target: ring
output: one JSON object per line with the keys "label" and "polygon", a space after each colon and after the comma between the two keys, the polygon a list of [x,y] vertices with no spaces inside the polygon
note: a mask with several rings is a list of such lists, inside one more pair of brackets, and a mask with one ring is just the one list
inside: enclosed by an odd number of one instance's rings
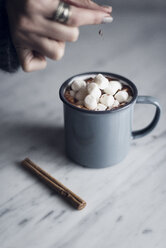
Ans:
{"label": "ring", "polygon": [[55,11],[53,16],[53,20],[61,23],[65,23],[63,24],[67,23],[68,20],[71,14],[70,5],[66,3],[60,1],[56,11]]}

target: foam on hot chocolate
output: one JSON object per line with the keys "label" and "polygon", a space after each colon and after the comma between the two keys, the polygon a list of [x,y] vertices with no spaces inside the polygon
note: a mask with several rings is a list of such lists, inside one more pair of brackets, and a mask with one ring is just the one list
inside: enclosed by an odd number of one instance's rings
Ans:
{"label": "foam on hot chocolate", "polygon": [[131,101],[133,96],[130,87],[115,79],[108,77],[103,76],[105,75],[99,74],[92,78],[93,77],[91,77],[85,80],[74,80],[67,88],[65,92],[65,98],[72,104],[79,108],[82,108],[88,110],[99,111],[103,111],[120,108]]}

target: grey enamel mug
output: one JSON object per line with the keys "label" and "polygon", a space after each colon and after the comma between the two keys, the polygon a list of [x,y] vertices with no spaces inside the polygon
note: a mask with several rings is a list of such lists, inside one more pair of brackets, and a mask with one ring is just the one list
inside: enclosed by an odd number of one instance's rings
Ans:
{"label": "grey enamel mug", "polygon": [[[65,143],[67,156],[77,163],[89,168],[102,168],[117,164],[125,158],[129,150],[132,139],[140,138],[146,135],[154,129],[159,120],[161,111],[160,106],[156,98],[149,96],[138,96],[138,92],[136,86],[129,80],[119,75],[105,72],[90,72],[86,73],[75,75],[64,82],[60,89],[60,97],[63,102],[64,108]],[[64,94],[67,86],[71,84],[74,79],[86,79],[94,76],[100,73],[117,80],[118,80],[127,85],[131,88],[133,95],[133,99],[129,103],[118,109],[103,111],[88,111],[88,110],[79,108],[73,105],[65,99]],[[155,106],[155,114],[150,124],[146,127],[140,130],[132,131],[133,112],[135,103],[142,104],[151,104]]]}

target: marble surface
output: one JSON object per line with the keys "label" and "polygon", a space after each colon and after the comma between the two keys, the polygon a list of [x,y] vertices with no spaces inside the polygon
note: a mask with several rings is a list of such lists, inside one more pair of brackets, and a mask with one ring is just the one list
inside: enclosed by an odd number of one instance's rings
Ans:
{"label": "marble surface", "polygon": [[142,1],[134,0],[125,0],[127,1],[121,0],[93,0],[99,4],[110,5],[111,2],[111,6],[112,4],[114,11],[117,7],[118,9],[118,10],[123,8],[124,9],[130,9],[134,10],[139,9],[145,10],[145,9],[149,11],[149,10],[151,11],[152,9],[156,11],[156,9],[165,11],[166,5],[166,1],[164,0],[146,0]]}
{"label": "marble surface", "polygon": [[[166,136],[166,100],[165,96],[166,86],[166,21],[165,14],[157,13],[133,13],[116,13],[114,23],[101,26],[81,28],[79,41],[74,44],[68,44],[64,58],[58,62],[50,62],[45,71],[28,74],[21,72],[11,75],[0,72],[0,248],[81,248],[85,247],[92,248],[140,248],[144,247],[157,248],[165,248],[166,244]],[[133,142],[129,153],[126,159],[118,165],[101,170],[84,168],[73,163],[66,158],[64,154],[63,123],[62,104],[58,96],[58,90],[63,81],[75,73],[98,70],[118,73],[131,79],[137,85],[140,95],[152,95],[158,98],[163,108],[162,116],[159,124],[155,130],[146,137]],[[81,211],[76,211],[34,177],[21,168],[20,161],[27,156],[33,160],[80,196],[87,201],[87,207]],[[134,124],[134,129],[144,127],[152,118],[154,111],[153,107],[140,105],[135,107]],[[98,32],[101,27],[103,31],[103,37],[99,36]]]}

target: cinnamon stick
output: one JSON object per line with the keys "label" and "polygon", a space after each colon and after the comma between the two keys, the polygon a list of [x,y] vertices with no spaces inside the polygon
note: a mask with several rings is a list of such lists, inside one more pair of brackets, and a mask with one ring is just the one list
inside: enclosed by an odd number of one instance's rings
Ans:
{"label": "cinnamon stick", "polygon": [[45,171],[38,166],[28,158],[25,158],[22,162],[21,164],[27,168],[49,185],[52,188],[63,197],[70,202],[72,206],[79,210],[83,209],[86,205],[86,202],[78,196],[56,179],[50,175]]}

